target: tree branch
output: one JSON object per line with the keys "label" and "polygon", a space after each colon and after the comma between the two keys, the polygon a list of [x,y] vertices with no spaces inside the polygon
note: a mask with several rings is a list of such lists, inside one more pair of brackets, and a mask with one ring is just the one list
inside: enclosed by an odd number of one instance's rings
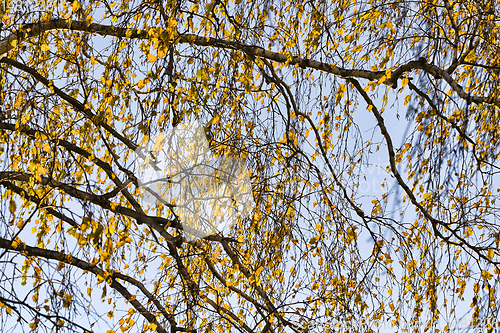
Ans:
{"label": "tree branch", "polygon": [[[97,205],[112,212],[130,217],[134,219],[140,224],[147,224],[152,226],[156,225],[161,226],[160,228],[167,226],[178,229],[182,229],[182,226],[177,219],[170,220],[160,217],[149,216],[126,207],[119,205],[112,207],[111,202],[105,197],[83,191],[64,183],[59,182],[51,178],[43,176],[40,176],[40,180],[35,180],[35,182],[44,185],[59,189],[70,195],[74,198],[89,202]],[[17,181],[28,182],[34,175],[26,172],[0,171],[0,183],[7,181]]]}
{"label": "tree branch", "polygon": [[0,237],[0,248],[18,252],[26,256],[33,256],[59,261],[92,273],[97,276],[105,278],[112,288],[119,292],[127,301],[131,303],[134,308],[150,323],[156,324],[157,326],[156,330],[160,333],[167,333],[167,332],[156,319],[155,315],[150,312],[120,283],[115,279],[119,278],[106,272],[100,268],[80,259],[74,257],[70,254],[67,255],[63,252],[61,252],[33,247],[27,245],[23,243],[17,244],[11,244],[11,241]]}
{"label": "tree branch", "polygon": [[105,121],[97,116],[81,102],[67,94],[59,88],[55,86],[53,82],[49,80],[40,74],[34,69],[12,59],[6,58],[5,57],[0,59],[0,63],[5,63],[28,73],[41,83],[53,91],[58,96],[74,107],[74,109],[84,114],[87,118],[91,120],[93,124],[99,127],[103,127],[107,131],[122,142],[130,149],[134,151],[137,149],[137,145],[119,133]]}
{"label": "tree branch", "polygon": [[[469,95],[463,89],[451,76],[449,72],[427,62],[425,58],[408,62],[389,72],[383,71],[372,71],[360,69],[345,69],[332,64],[295,56],[290,53],[286,54],[270,51],[258,46],[245,44],[233,41],[207,37],[203,37],[192,34],[179,34],[173,38],[179,43],[235,50],[241,51],[250,56],[263,58],[277,62],[323,71],[344,78],[361,78],[375,81],[387,74],[387,78],[383,83],[394,88],[398,87],[397,82],[403,73],[419,69],[423,70],[437,78],[443,78],[457,94],[461,98],[469,102],[493,104],[500,106],[500,100],[487,97]],[[93,23],[89,24],[83,21],[75,21],[60,19],[53,20],[30,24],[24,26],[18,30],[13,32],[7,37],[0,41],[0,56],[4,55],[25,39],[53,30],[67,30],[91,33],[121,38],[140,39],[149,39],[149,32],[139,29],[131,29]],[[0,62],[8,63],[14,66],[14,60],[2,58]],[[78,110],[88,112],[82,104],[78,102]],[[68,96],[68,103],[73,104],[74,99]],[[17,63],[19,69],[27,66]],[[135,145],[129,146],[130,142],[126,145],[135,150]],[[49,80],[44,79],[47,83],[41,82],[47,85]],[[109,129],[100,124],[107,130]]]}
{"label": "tree branch", "polygon": [[[465,247],[473,251],[484,260],[493,264],[496,266],[500,265],[500,261],[493,261],[481,252],[490,249],[488,248],[475,246],[469,243],[454,230],[450,228],[450,224],[435,218],[431,214],[428,210],[424,208],[421,202],[419,202],[411,190],[402,178],[397,168],[394,148],[391,137],[384,123],[384,119],[368,95],[362,88],[357,80],[353,79],[349,79],[348,82],[350,82],[362,96],[366,103],[371,106],[379,127],[386,141],[390,164],[390,167],[398,183],[403,189],[408,196],[413,205],[423,214],[428,221],[430,221],[435,235],[447,243],[464,248]],[[437,229],[438,224],[439,225],[450,231],[451,235],[446,236]],[[453,235],[459,242],[450,240]]]}

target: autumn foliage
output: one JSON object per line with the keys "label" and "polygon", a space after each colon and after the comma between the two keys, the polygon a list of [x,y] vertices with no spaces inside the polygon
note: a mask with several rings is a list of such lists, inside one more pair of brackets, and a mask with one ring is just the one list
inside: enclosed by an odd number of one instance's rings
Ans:
{"label": "autumn foliage", "polygon": [[[498,317],[499,231],[497,199],[500,145],[500,0],[393,0],[284,1],[266,0],[100,0],[11,0],[1,12],[0,45],[0,196],[0,331],[75,332],[326,332],[354,330],[361,332],[382,329],[377,322],[422,329],[467,317],[467,325],[477,325]],[[186,237],[176,202],[146,202],[136,171],[135,149],[191,118],[202,124],[214,156],[239,159],[249,171],[254,205],[248,216],[240,216],[225,233],[215,233],[199,239]]]}

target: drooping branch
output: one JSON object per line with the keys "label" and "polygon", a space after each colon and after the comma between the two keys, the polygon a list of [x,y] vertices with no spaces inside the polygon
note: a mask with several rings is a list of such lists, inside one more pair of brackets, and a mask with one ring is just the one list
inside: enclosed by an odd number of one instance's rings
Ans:
{"label": "drooping branch", "polygon": [[[347,81],[351,83],[363,98],[368,105],[372,107],[372,111],[376,119],[381,132],[386,142],[389,158],[390,168],[395,177],[397,182],[408,196],[411,202],[425,217],[429,222],[430,220],[435,236],[447,243],[460,247],[466,250],[470,250],[477,254],[482,259],[496,266],[500,265],[500,261],[494,261],[482,252],[491,249],[487,247],[481,247],[471,244],[465,239],[457,233],[457,229],[451,229],[451,223],[447,223],[434,217],[423,205],[422,202],[419,202],[414,194],[403,179],[397,168],[394,146],[390,135],[384,122],[384,119],[371,99],[368,95],[362,88],[358,81],[354,79],[350,79]],[[438,228],[438,226],[442,226],[451,233],[449,236],[445,236]],[[459,241],[452,241],[452,236]]]}
{"label": "drooping branch", "polygon": [[409,81],[408,85],[410,89],[414,91],[425,100],[437,115],[440,118],[447,123],[449,123],[451,127],[457,131],[462,139],[472,144],[472,152],[478,164],[479,168],[481,168],[481,164],[485,164],[499,171],[500,167],[484,159],[479,157],[476,152],[477,143],[471,138],[459,127],[455,121],[451,120],[446,117],[440,112],[435,104],[429,96],[425,93],[419,89],[410,81]]}
{"label": "drooping branch", "polygon": [[[364,224],[371,236],[378,250],[380,250],[377,241],[377,237],[370,228],[368,224],[369,219],[371,219],[352,199],[345,187],[341,182],[339,177],[331,164],[326,151],[322,142],[322,137],[319,132],[310,116],[300,111],[296,105],[292,92],[286,83],[278,77],[270,63],[264,60],[271,73],[272,77],[268,76],[263,70],[262,72],[269,80],[274,82],[283,89],[283,94],[291,100],[295,113],[307,120],[313,131],[321,153],[324,160],[336,184],[341,190],[344,198],[362,220]],[[329,207],[335,207],[326,194],[325,196],[326,200],[328,200]],[[319,180],[323,187],[324,187],[322,178],[320,176]],[[319,169],[315,168],[318,175],[320,175]],[[309,162],[310,166],[313,166],[313,163]],[[303,156],[308,160],[310,159],[306,156]]]}
{"label": "drooping branch", "polygon": [[[100,268],[85,261],[74,257],[70,254],[66,255],[65,253],[36,247],[29,246],[23,243],[13,243],[9,240],[0,237],[0,248],[7,250],[19,252],[24,255],[54,260],[76,267],[82,270],[90,272],[97,276],[104,278],[110,285],[114,289],[122,295],[148,322],[156,325],[157,332],[162,333],[168,333],[157,320],[155,315],[146,309],[121,283],[117,281],[118,276],[115,276],[111,273],[106,272]],[[126,279],[130,280],[131,278]]]}
{"label": "drooping branch", "polygon": [[26,308],[37,316],[45,318],[55,326],[60,325],[57,321],[62,320],[80,329],[85,333],[92,333],[94,332],[84,327],[73,320],[71,320],[68,318],[59,314],[53,315],[47,314],[32,306],[26,302],[22,300],[18,300],[8,299],[4,297],[0,296],[0,302],[1,302],[7,305],[17,313],[22,320],[28,322],[28,320],[22,317],[21,314],[15,305]]}

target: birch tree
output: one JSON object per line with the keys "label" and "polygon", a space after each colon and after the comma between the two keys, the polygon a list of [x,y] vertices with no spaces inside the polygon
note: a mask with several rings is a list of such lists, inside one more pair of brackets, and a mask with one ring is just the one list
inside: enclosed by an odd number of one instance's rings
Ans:
{"label": "birch tree", "polygon": [[[500,97],[499,2],[467,0],[396,1],[366,0],[312,1],[181,0],[30,0],[19,2],[4,2],[0,34],[1,228],[0,326],[2,331],[127,332],[252,332],[378,331],[382,322],[390,322],[394,330],[432,329],[433,325],[460,319],[459,311],[471,308],[466,325],[477,326],[497,319],[500,227],[497,218]],[[243,199],[235,188],[222,206],[237,212],[229,227],[189,238],[183,205],[167,196],[148,201],[136,162],[138,149],[190,121],[196,121],[206,137],[208,151],[216,160],[236,160],[248,173],[251,208],[243,215],[237,206]],[[176,179],[166,173],[163,189],[170,190]],[[154,149],[145,149],[145,163],[155,160]],[[452,324],[439,329],[453,330]]]}

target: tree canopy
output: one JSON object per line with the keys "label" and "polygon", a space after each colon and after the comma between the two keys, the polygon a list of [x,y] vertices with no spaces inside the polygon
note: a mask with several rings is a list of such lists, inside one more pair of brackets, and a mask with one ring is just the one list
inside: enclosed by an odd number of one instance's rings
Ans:
{"label": "tree canopy", "polygon": [[[500,143],[500,1],[496,0],[336,0],[207,0],[28,0],[3,2],[0,33],[0,192],[2,196],[0,234],[0,330],[8,331],[65,332],[290,332],[382,330],[373,323],[390,322],[395,330],[428,328],[437,323],[457,320],[470,307],[467,325],[477,325],[498,318],[499,231],[497,202]],[[210,151],[218,158],[236,158],[248,171],[253,203],[251,211],[236,218],[229,229],[196,238],[187,237],[180,205],[174,200],[147,201],[135,161],[137,149],[192,118],[203,126]]]}

